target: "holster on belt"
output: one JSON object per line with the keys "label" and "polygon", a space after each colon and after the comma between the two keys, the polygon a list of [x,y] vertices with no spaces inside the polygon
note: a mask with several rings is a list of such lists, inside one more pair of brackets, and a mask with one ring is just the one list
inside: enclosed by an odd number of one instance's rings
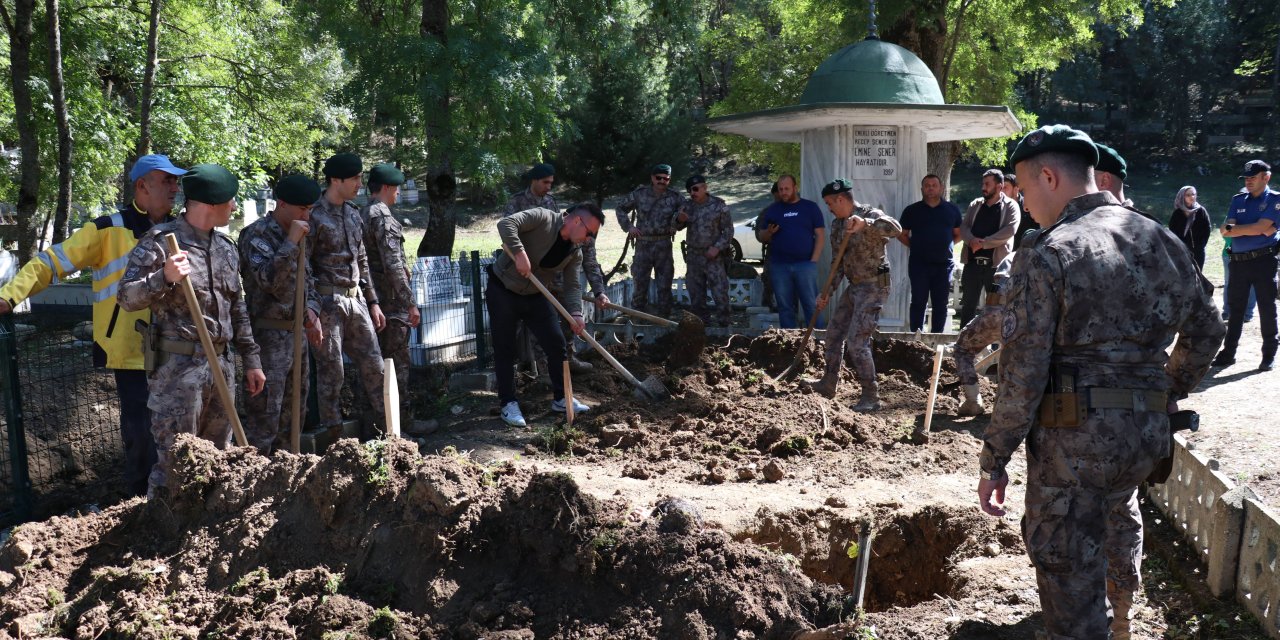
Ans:
{"label": "holster on belt", "polygon": [[881,287],[889,287],[891,284],[891,278],[890,267],[887,265],[882,265],[877,269],[876,278],[877,285]]}
{"label": "holster on belt", "polygon": [[1050,368],[1049,381],[1039,410],[1040,426],[1047,428],[1075,428],[1080,426],[1083,409],[1081,405],[1082,396],[1076,392],[1076,380],[1077,368],[1068,366],[1055,365]]}
{"label": "holster on belt", "polygon": [[135,320],[135,329],[140,333],[142,340],[142,350],[144,361],[144,371],[149,372],[154,371],[158,365],[158,359],[156,351],[155,328],[142,319]]}

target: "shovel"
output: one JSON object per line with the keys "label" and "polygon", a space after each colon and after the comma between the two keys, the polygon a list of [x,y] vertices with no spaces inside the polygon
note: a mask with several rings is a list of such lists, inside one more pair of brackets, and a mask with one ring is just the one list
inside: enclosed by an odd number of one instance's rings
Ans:
{"label": "shovel", "polygon": [[[705,348],[706,338],[705,325],[699,317],[691,313],[682,313],[682,319],[678,322],[609,302],[602,306],[652,323],[659,326],[674,328],[677,338],[677,344],[687,348],[688,353],[682,355],[682,361],[687,360],[689,364],[695,361]],[[584,302],[595,303],[595,298],[583,297]]]}
{"label": "shovel", "polygon": [[[819,312],[815,311],[809,323],[792,363],[779,375],[773,380],[777,381],[788,381],[792,379],[805,369],[803,361],[806,350],[815,328]],[[835,274],[839,271],[845,250],[851,234],[846,231],[837,251],[836,259],[829,272],[822,290],[824,295],[829,295]]]}
{"label": "shovel", "polygon": [[[193,323],[196,327],[204,353],[220,399],[230,421],[237,446],[244,447],[249,445],[234,403],[234,398],[223,374],[219,357],[214,349],[206,323],[192,284],[189,277],[184,276],[181,281],[181,285]],[[164,236],[170,256],[181,250],[175,234],[169,233]]]}
{"label": "shovel", "polygon": [[[637,393],[650,400],[658,400],[668,398],[670,393],[656,376],[649,376],[645,381],[641,382],[599,344],[589,332],[582,332],[581,337],[594,349],[635,388]],[[527,277],[541,293],[555,308],[566,321],[573,325],[574,321],[571,315],[547,288],[538,279],[531,271]],[[503,249],[514,261],[514,256],[508,247],[504,244]]]}

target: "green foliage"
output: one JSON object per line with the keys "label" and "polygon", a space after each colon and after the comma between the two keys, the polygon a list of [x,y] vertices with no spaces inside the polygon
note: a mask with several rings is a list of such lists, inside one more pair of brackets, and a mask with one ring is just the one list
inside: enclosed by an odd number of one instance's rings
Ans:
{"label": "green foliage", "polygon": [[373,615],[368,624],[368,631],[371,636],[375,638],[391,638],[395,637],[395,632],[398,625],[398,619],[395,613],[388,607],[384,606],[376,610]]}
{"label": "green foliage", "polygon": [[369,468],[368,483],[383,487],[390,478],[390,469],[384,457],[388,442],[384,439],[378,439],[367,442],[363,445],[365,461]]}
{"label": "green foliage", "polygon": [[850,541],[846,549],[846,554],[849,559],[857,559],[860,553],[860,549],[859,544],[855,541]]}

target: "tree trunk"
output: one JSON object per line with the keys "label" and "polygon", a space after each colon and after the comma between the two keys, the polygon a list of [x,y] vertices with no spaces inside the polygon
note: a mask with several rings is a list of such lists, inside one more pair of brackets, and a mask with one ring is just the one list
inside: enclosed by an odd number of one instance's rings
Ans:
{"label": "tree trunk", "polygon": [[61,43],[59,0],[46,0],[49,49],[49,77],[58,138],[58,189],[57,204],[53,220],[53,230],[52,241],[55,245],[65,240],[68,234],[68,222],[71,203],[72,179],[72,142],[66,103]]}
{"label": "tree trunk", "polygon": [[944,198],[949,200],[951,171],[955,161],[959,158],[963,150],[963,145],[958,141],[933,142],[927,145],[927,172],[939,176],[942,183],[942,193]]}
{"label": "tree trunk", "polygon": [[[430,213],[423,238],[418,247],[417,256],[451,256],[456,232],[456,221],[450,206],[457,188],[451,163],[452,130],[451,121],[451,94],[452,68],[447,56],[449,15],[447,0],[422,0],[422,14],[419,33],[423,39],[437,44],[445,62],[432,70],[423,69],[423,73],[432,73],[439,84],[434,99],[430,101],[425,117],[428,157],[435,161],[428,171],[427,182],[428,205]],[[429,81],[422,84],[428,86],[433,84]]]}
{"label": "tree trunk", "polygon": [[39,148],[30,87],[31,73],[30,57],[33,31],[34,0],[14,0],[14,12],[10,30],[10,58],[12,91],[14,106],[14,123],[19,133],[20,162],[19,167],[19,188],[16,206],[17,225],[15,229],[19,261],[25,261],[35,257],[34,239],[34,216],[38,203],[39,173]]}
{"label": "tree trunk", "polygon": [[151,153],[151,121],[154,85],[156,72],[158,64],[158,35],[162,0],[151,0],[147,41],[147,58],[143,77],[141,101],[139,107],[139,120],[140,124],[139,137],[136,148],[136,156],[141,157]]}

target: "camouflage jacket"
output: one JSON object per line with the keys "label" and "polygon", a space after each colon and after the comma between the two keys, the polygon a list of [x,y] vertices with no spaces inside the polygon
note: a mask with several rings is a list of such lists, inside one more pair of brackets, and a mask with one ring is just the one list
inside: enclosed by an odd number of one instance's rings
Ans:
{"label": "camouflage jacket", "polygon": [[359,287],[368,305],[377,304],[379,300],[372,286],[366,250],[363,240],[363,227],[359,212],[351,202],[345,202],[340,205],[332,205],[322,196],[313,207],[311,214],[312,231],[309,235],[309,241],[315,245],[311,253],[313,273],[317,286],[335,286],[341,288]]}
{"label": "camouflage jacket", "polygon": [[709,196],[704,202],[699,204],[691,199],[686,201],[683,210],[688,214],[688,221],[684,223],[677,222],[677,228],[687,228],[686,239],[689,249],[704,249],[714,247],[723,252],[728,250],[733,237],[733,224],[729,208],[723,199],[715,196]]}
{"label": "camouflage jacket", "polygon": [[162,337],[200,343],[199,333],[180,285],[165,283],[163,268],[168,255],[165,234],[174,233],[191,266],[190,279],[212,341],[216,346],[233,341],[246,369],[260,369],[259,348],[253,338],[249,316],[241,292],[237,246],[227,235],[214,231],[207,232],[195,229],[183,217],[153,227],[139,242],[129,255],[129,261],[118,292],[119,305],[126,311],[137,311],[150,306],[152,319]]}
{"label": "camouflage jacket", "polygon": [[643,186],[634,190],[617,206],[616,213],[619,224],[624,232],[630,232],[633,226],[628,216],[633,210],[637,212],[636,228],[645,236],[673,236],[676,230],[676,216],[685,200],[681,195],[669,188],[660,195],[656,194],[651,186]]}
{"label": "camouflage jacket", "polygon": [[[297,280],[297,263],[300,246],[287,239],[287,234],[271,214],[259,219],[241,231],[239,238],[240,267],[248,310],[253,319],[294,320],[294,303]],[[320,314],[320,300],[315,288],[311,265],[312,243],[308,240],[305,267],[306,307]]]}
{"label": "camouflage jacket", "polygon": [[[984,473],[1000,472],[1032,427],[1053,365],[1076,368],[1075,388],[1170,390],[1172,399],[1183,399],[1201,381],[1224,338],[1225,329],[1212,300],[1213,287],[1202,277],[1184,244],[1159,224],[1122,207],[1110,193],[1102,192],[1078,196],[1068,204],[1059,221],[1022,246],[1013,265],[1002,320],[1002,351],[997,400],[979,463]],[[1165,352],[1178,336],[1171,353]]]}
{"label": "camouflage jacket", "polygon": [[364,246],[367,254],[370,273],[382,310],[387,317],[393,317],[407,322],[410,308],[415,304],[404,252],[404,235],[402,226],[385,203],[372,201],[362,212],[364,231]]}
{"label": "camouflage jacket", "polygon": [[[833,289],[839,282],[840,275],[847,278],[851,284],[863,283],[875,278],[882,266],[887,268],[886,247],[889,241],[897,237],[901,232],[901,225],[897,220],[879,210],[869,206],[860,204],[855,206],[854,214],[867,220],[867,226],[850,238],[840,268],[840,272],[832,282]],[[833,265],[841,242],[845,234],[847,219],[832,218],[829,233],[833,256]]]}
{"label": "camouflage jacket", "polygon": [[515,213],[526,210],[536,208],[548,209],[554,211],[560,211],[556,201],[553,196],[549,192],[540,198],[532,193],[531,189],[526,189],[523,191],[512,195],[504,208],[503,217],[509,216]]}

